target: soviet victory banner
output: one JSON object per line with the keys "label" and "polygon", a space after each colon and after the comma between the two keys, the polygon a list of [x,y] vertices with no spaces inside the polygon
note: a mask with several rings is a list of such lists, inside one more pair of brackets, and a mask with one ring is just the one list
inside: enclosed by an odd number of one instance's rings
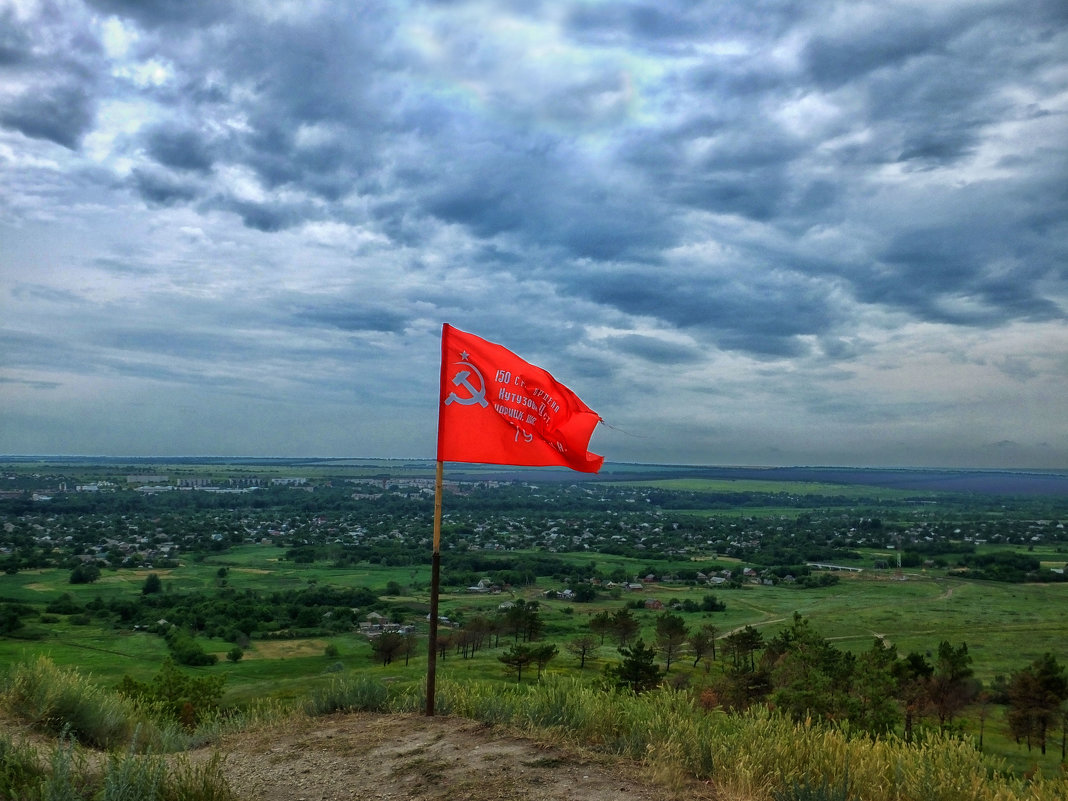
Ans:
{"label": "soviet victory banner", "polygon": [[539,466],[564,466],[581,472],[598,472],[604,458],[588,451],[588,443],[600,417],[564,385],[556,381],[550,373],[521,359],[506,348],[444,324],[442,332],[442,344],[437,459],[443,461]]}

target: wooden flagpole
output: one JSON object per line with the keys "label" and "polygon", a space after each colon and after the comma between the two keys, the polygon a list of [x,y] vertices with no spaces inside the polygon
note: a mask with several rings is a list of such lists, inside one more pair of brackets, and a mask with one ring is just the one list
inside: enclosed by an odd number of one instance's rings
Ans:
{"label": "wooden flagpole", "polygon": [[433,526],[433,542],[430,611],[430,622],[428,644],[428,658],[426,688],[426,716],[435,716],[436,669],[439,591],[440,583],[440,540],[442,509],[443,471],[443,462],[439,459],[436,464],[434,517]]}

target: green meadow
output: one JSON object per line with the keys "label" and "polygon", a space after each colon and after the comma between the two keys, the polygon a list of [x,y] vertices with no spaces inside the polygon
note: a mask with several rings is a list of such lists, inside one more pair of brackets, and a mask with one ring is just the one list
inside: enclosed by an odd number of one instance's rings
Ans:
{"label": "green meadow", "polygon": [[[651,584],[641,591],[602,590],[589,604],[545,597],[544,592],[564,587],[551,577],[540,577],[535,584],[498,594],[475,594],[452,585],[445,570],[439,612],[460,623],[477,615],[493,616],[502,603],[521,598],[540,602],[545,640],[559,644],[560,653],[546,668],[547,675],[596,681],[605,666],[621,659],[610,637],[592,651],[583,670],[564,644],[589,631],[590,617],[603,610],[614,611],[634,601],[700,601],[710,593],[727,605],[723,612],[679,612],[690,629],[711,623],[720,637],[749,624],[769,639],[799,613],[836,647],[858,653],[869,649],[876,637],[897,647],[899,653],[934,654],[940,642],[967,643],[976,677],[986,684],[1020,669],[1048,651],[1068,663],[1068,584],[1012,584],[949,578],[941,571],[870,569],[875,556],[893,557],[893,552],[869,550],[862,553],[863,573],[842,573],[838,584],[813,590],[749,584],[737,589],[670,583]],[[117,598],[136,600],[150,571],[160,576],[164,593],[209,597],[225,589],[264,593],[317,586],[368,587],[382,597],[390,581],[400,586],[401,594],[386,597],[423,636],[406,664],[403,656],[385,667],[376,661],[367,638],[356,631],[292,639],[252,639],[238,663],[225,659],[232,642],[198,637],[205,651],[220,658],[215,666],[188,669],[197,674],[225,674],[225,702],[239,707],[268,697],[293,702],[345,675],[362,674],[395,683],[420,683],[425,675],[429,566],[394,567],[365,563],[339,569],[324,561],[300,563],[287,559],[283,547],[247,545],[190,559],[169,570],[104,570],[96,583],[71,585],[67,569],[28,570],[0,577],[0,599],[43,608],[67,592],[80,604]],[[146,632],[134,632],[75,615],[53,614],[31,619],[18,636],[0,638],[0,664],[14,664],[43,654],[60,666],[77,668],[102,686],[115,687],[126,674],[140,681],[150,680],[169,653],[162,636]],[[499,648],[487,647],[466,658],[451,650],[437,662],[440,681],[485,681],[507,687],[516,683],[497,658],[509,641],[502,635]],[[599,571],[624,570],[627,575],[664,574],[684,568],[708,570],[737,565],[732,559],[652,561],[605,554],[555,554],[573,566],[595,562]],[[999,754],[1020,773],[1038,763],[1053,771],[1060,758],[1053,748],[1044,760],[1010,741],[1000,718],[986,726],[987,749]],[[695,667],[685,656],[670,669],[669,678],[698,688],[708,679],[709,659]],[[635,609],[644,641],[653,642],[658,609]],[[1051,548],[1039,556],[1058,564],[1064,556]],[[970,714],[963,725],[973,733],[978,725]],[[523,676],[524,683],[536,681],[533,666]]]}
{"label": "green meadow", "polygon": [[[940,641],[967,642],[977,676],[985,682],[1019,668],[1047,651],[1064,658],[1068,626],[1068,584],[1014,584],[956,579],[922,571],[866,570],[861,573],[843,573],[835,586],[804,590],[778,586],[746,585],[739,589],[666,583],[650,585],[640,592],[601,591],[597,600],[586,604],[542,597],[545,591],[564,589],[560,583],[543,576],[536,585],[501,594],[474,594],[450,586],[447,572],[442,576],[441,614],[462,621],[478,614],[493,615],[501,603],[519,597],[540,602],[548,640],[563,640],[587,633],[590,616],[640,599],[668,604],[689,599],[698,603],[710,593],[727,604],[726,612],[679,612],[690,627],[712,622],[721,635],[750,624],[770,638],[798,611],[824,636],[846,650],[866,650],[876,636],[897,646],[899,652],[936,650]],[[80,603],[117,598],[137,599],[148,572],[157,572],[167,593],[212,593],[224,588],[265,592],[322,585],[370,588],[381,595],[389,581],[401,585],[403,595],[385,598],[414,613],[429,603],[429,569],[361,564],[353,568],[335,568],[324,562],[300,564],[284,559],[284,549],[267,546],[246,546],[166,570],[105,570],[94,584],[71,585],[66,569],[35,570],[0,576],[0,597],[40,608],[67,592]],[[100,627],[91,621],[79,625],[74,616],[54,615],[55,623],[34,623],[29,627],[42,639],[0,638],[0,653],[6,662],[27,653],[47,652],[60,664],[82,666],[105,679],[155,668],[167,651],[158,635]],[[224,666],[238,684],[265,682],[265,693],[288,672],[302,675],[323,668],[321,654],[329,640],[337,645],[346,667],[375,668],[365,639],[355,633],[300,647],[279,648],[275,641],[254,639],[241,663]],[[630,575],[644,575],[650,563],[625,557],[600,554],[560,554],[577,565],[595,561],[599,570],[621,567]],[[684,567],[730,566],[732,560],[722,558],[706,564],[685,560],[655,563],[658,574]],[[635,610],[647,641],[651,641],[658,610]],[[223,655],[232,645],[221,640],[205,640],[205,650]],[[489,675],[504,676],[490,653],[467,662],[490,662]],[[614,646],[607,643],[596,655],[602,660],[615,658]],[[554,670],[569,670],[569,657],[563,654],[551,665]],[[228,568],[224,580],[218,576],[220,566]],[[263,663],[280,663],[269,670]]]}

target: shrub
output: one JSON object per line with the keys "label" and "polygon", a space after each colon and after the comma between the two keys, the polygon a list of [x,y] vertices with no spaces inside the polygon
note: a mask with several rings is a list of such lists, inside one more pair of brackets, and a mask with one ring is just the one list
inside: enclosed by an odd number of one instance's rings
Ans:
{"label": "shrub", "polygon": [[79,742],[101,748],[110,748],[126,744],[139,727],[152,734],[147,739],[155,739],[155,728],[130,700],[102,689],[76,671],[58,668],[51,660],[42,656],[33,661],[16,665],[5,678],[0,703],[12,714],[36,728],[54,734],[66,732]]}
{"label": "shrub", "polygon": [[190,666],[209,666],[217,663],[218,657],[213,654],[207,654],[196,640],[188,634],[176,627],[172,627],[165,633],[164,637],[173,655],[175,661],[180,664]]}
{"label": "shrub", "polygon": [[96,582],[100,575],[100,569],[96,564],[88,563],[77,565],[73,570],[69,577],[69,583],[74,584],[84,584]]}
{"label": "shrub", "polygon": [[192,730],[206,717],[218,711],[225,681],[225,675],[188,676],[179,669],[170,658],[164,660],[160,670],[149,683],[139,682],[125,675],[118,689],[120,694],[145,709],[168,720],[180,722],[187,730]]}
{"label": "shrub", "polygon": [[158,574],[154,573],[150,573],[146,578],[141,590],[143,595],[155,594],[161,592],[162,588],[162,583]]}

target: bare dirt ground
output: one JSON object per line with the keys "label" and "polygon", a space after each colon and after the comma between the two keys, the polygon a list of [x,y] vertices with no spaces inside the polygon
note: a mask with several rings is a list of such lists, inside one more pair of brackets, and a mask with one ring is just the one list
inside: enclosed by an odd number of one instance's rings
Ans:
{"label": "bare dirt ground", "polygon": [[573,747],[546,744],[465,719],[408,715],[350,714],[311,718],[298,717],[285,724],[229,736],[216,746],[188,755],[193,759],[207,759],[217,750],[226,756],[224,771],[237,794],[247,801],[554,801],[647,801],[715,798],[710,786],[670,776],[650,777],[640,764]]}

